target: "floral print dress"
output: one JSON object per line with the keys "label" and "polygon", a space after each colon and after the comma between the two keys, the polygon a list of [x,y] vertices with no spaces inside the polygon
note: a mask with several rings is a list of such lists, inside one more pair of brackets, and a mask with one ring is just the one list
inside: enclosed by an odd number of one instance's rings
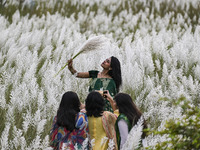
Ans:
{"label": "floral print dress", "polygon": [[[87,117],[85,113],[79,112],[77,115],[76,119],[76,123],[75,127],[77,127],[71,132],[64,127],[60,126],[57,125],[57,118],[56,116],[54,117],[52,127],[50,133],[50,138],[51,138],[50,142],[50,146],[54,148],[55,150],[66,149],[68,150],[81,149],[83,145],[84,140],[88,137],[88,122]],[[89,148],[86,142],[86,145],[83,146],[87,147],[84,149],[88,149]]]}

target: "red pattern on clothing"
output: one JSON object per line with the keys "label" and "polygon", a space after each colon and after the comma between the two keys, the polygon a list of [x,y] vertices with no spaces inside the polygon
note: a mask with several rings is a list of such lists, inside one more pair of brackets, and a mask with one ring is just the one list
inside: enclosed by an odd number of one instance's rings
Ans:
{"label": "red pattern on clothing", "polygon": [[59,150],[63,148],[66,149],[70,150],[74,150],[76,145],[78,147],[76,148],[81,148],[84,140],[88,137],[88,122],[87,117],[84,113],[80,112],[77,114],[76,125],[76,129],[75,129],[71,132],[64,127],[60,126],[58,126],[56,122],[57,122],[57,118],[55,115],[53,122],[50,134],[51,140],[50,142],[50,146],[54,148],[55,150]]}

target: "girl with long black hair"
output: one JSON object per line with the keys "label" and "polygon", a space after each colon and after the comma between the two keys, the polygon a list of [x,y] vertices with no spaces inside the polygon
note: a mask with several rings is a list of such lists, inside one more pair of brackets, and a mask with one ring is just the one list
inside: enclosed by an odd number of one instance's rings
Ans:
{"label": "girl with long black hair", "polygon": [[[72,74],[79,78],[92,78],[92,82],[90,83],[89,92],[94,91],[102,91],[102,95],[103,93],[103,91],[108,90],[111,96],[114,97],[119,91],[120,87],[122,83],[121,70],[121,66],[119,61],[116,57],[112,56],[113,57],[108,58],[102,62],[101,66],[103,69],[101,72],[97,70],[93,70],[86,72],[77,72],[73,67],[73,63],[71,58],[68,62],[68,68]],[[109,102],[105,99],[104,98],[105,107],[104,105],[104,110],[113,112],[112,108]]]}
{"label": "girl with long black hair", "polygon": [[[107,96],[107,100],[110,102],[113,109],[113,110],[117,110],[118,108],[119,114],[119,115],[115,124],[116,134],[118,146],[119,150],[123,145],[126,141],[128,134],[133,126],[137,123],[140,118],[141,116],[142,118],[142,113],[135,104],[132,99],[131,96],[125,93],[119,93],[116,95],[115,95],[114,99],[111,97],[109,93],[105,94]],[[147,127],[146,121],[144,119],[143,128],[144,129],[148,128]],[[142,137],[143,139],[145,136],[145,132],[143,132]]]}
{"label": "girl with long black hair", "polygon": [[[80,112],[80,108],[81,104],[79,99],[76,93],[71,91],[64,93],[62,97],[61,102],[58,109],[57,114],[54,118],[52,126],[50,133],[50,146],[57,150],[63,149],[75,150],[75,146],[76,144],[78,148],[82,148],[83,141],[88,137],[88,122],[87,117],[85,113]],[[87,145],[86,148],[88,147]]]}

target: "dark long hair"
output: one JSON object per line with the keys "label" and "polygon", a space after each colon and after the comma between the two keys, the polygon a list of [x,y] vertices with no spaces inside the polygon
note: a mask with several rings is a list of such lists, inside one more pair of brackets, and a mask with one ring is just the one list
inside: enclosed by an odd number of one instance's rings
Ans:
{"label": "dark long hair", "polygon": [[57,124],[60,126],[66,127],[67,130],[72,131],[74,128],[75,130],[75,118],[78,112],[80,112],[80,101],[76,93],[71,91],[69,91],[63,94],[59,108],[57,112]]}
{"label": "dark long hair", "polygon": [[[127,116],[128,119],[132,125],[133,127],[136,123],[137,124],[138,121],[142,115],[142,113],[137,107],[130,96],[128,94],[122,93],[118,93],[114,98],[114,99],[116,102],[120,114],[122,113],[126,116]],[[146,129],[147,127],[145,119],[143,125],[144,127],[142,128]],[[145,135],[145,134],[144,131],[142,136],[144,139]]]}
{"label": "dark long hair", "polygon": [[89,117],[91,116],[98,117],[102,116],[104,105],[104,100],[100,93],[98,92],[93,91],[89,93],[85,101],[86,102],[86,106],[87,116]]}
{"label": "dark long hair", "polygon": [[108,74],[112,77],[115,82],[117,90],[118,93],[119,91],[119,87],[120,87],[122,83],[121,70],[121,66],[119,61],[116,57],[112,56],[111,59],[111,65],[110,65],[112,69],[113,70],[109,70]]}

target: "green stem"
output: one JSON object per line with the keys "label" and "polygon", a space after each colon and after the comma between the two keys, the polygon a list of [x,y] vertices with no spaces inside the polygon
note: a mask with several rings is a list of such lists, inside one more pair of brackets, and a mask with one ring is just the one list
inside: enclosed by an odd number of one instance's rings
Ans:
{"label": "green stem", "polygon": [[[68,65],[68,61],[55,75],[53,76],[55,77]],[[72,59],[72,60],[76,58],[78,55],[82,53],[82,51],[78,52]]]}
{"label": "green stem", "polygon": [[78,55],[82,53],[81,51],[77,53],[72,59],[75,59]]}
{"label": "green stem", "polygon": [[55,77],[68,65],[68,63],[66,63],[54,76]]}

